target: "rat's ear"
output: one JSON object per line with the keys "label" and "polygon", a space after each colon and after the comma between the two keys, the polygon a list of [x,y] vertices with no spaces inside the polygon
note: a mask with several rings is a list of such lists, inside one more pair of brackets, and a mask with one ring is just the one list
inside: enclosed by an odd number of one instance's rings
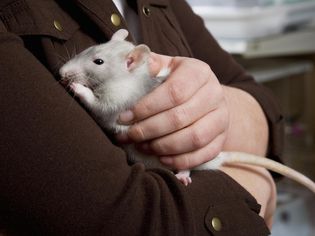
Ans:
{"label": "rat's ear", "polygon": [[131,71],[137,67],[143,64],[149,58],[151,50],[150,51],[149,47],[143,44],[136,46],[127,56],[127,62],[126,60],[128,70]]}
{"label": "rat's ear", "polygon": [[122,41],[126,39],[128,35],[128,31],[124,29],[121,29],[117,31],[112,35],[111,40],[113,40]]}

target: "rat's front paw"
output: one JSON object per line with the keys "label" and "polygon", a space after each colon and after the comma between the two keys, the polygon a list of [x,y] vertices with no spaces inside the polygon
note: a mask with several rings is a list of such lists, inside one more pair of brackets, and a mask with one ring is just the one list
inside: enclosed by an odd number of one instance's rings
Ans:
{"label": "rat's front paw", "polygon": [[92,104],[95,100],[95,95],[94,95],[92,90],[89,88],[79,83],[76,83],[74,82],[70,84],[70,89],[74,92],[75,96],[77,96],[80,100],[82,102],[86,104],[87,105]]}

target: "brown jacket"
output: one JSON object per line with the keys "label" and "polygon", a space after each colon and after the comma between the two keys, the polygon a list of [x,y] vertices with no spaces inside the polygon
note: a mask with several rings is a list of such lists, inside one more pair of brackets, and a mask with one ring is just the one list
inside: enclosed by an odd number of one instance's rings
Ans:
{"label": "brown jacket", "polygon": [[[268,231],[262,219],[258,216],[259,206],[253,197],[229,177],[221,172],[200,171],[193,173],[193,184],[186,188],[179,183],[169,171],[157,169],[148,171],[140,164],[131,166],[127,165],[124,153],[112,143],[80,105],[74,101],[58,83],[58,70],[64,61],[74,54],[96,43],[104,42],[119,28],[127,28],[124,22],[117,26],[112,24],[111,15],[118,12],[111,0],[0,0],[0,110],[0,223],[7,233],[19,235],[192,235],[200,236],[205,235],[267,235]],[[265,89],[255,83],[217,44],[204,27],[199,17],[195,16],[184,0],[138,0],[137,9],[140,19],[144,43],[148,44],[154,52],[171,55],[192,56],[207,62],[222,83],[241,88],[252,94],[259,102],[265,111],[270,127],[270,136],[269,157],[276,159],[281,153],[281,117],[273,99]],[[212,227],[212,220],[215,216],[222,221],[222,229],[218,232]],[[150,9],[150,15],[143,14],[143,6]],[[136,1],[129,1],[133,6]]]}

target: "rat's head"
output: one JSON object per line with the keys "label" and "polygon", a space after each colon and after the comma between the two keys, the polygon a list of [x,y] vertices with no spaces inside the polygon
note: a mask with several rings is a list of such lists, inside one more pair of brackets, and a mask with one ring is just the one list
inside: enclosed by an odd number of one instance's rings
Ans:
{"label": "rat's head", "polygon": [[109,83],[113,83],[124,80],[130,80],[130,77],[138,77],[137,73],[144,73],[148,74],[148,70],[146,62],[150,54],[150,49],[145,45],[141,45],[135,46],[131,43],[125,40],[128,35],[128,31],[121,29],[112,36],[111,40],[106,43],[88,48],[70,60],[64,65],[61,68],[59,72],[64,82],[71,83],[76,82],[88,87],[93,91],[97,92],[100,87]]}

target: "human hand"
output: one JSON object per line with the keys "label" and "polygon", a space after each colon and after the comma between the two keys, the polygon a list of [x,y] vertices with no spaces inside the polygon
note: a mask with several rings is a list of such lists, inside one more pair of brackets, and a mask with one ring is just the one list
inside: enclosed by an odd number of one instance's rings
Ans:
{"label": "human hand", "polygon": [[152,53],[150,60],[150,68],[152,75],[156,75],[161,69],[166,67],[170,68],[170,74],[165,82],[158,87],[139,101],[132,109],[121,114],[119,118],[121,124],[132,124],[126,136],[121,136],[117,139],[123,140],[130,139],[137,143],[137,147],[144,152],[150,153],[159,156],[162,163],[173,169],[179,170],[192,168],[212,159],[220,152],[224,144],[226,138],[229,125],[229,114],[222,87],[218,81],[215,75],[207,64],[195,59],[180,57],[170,57]]}

